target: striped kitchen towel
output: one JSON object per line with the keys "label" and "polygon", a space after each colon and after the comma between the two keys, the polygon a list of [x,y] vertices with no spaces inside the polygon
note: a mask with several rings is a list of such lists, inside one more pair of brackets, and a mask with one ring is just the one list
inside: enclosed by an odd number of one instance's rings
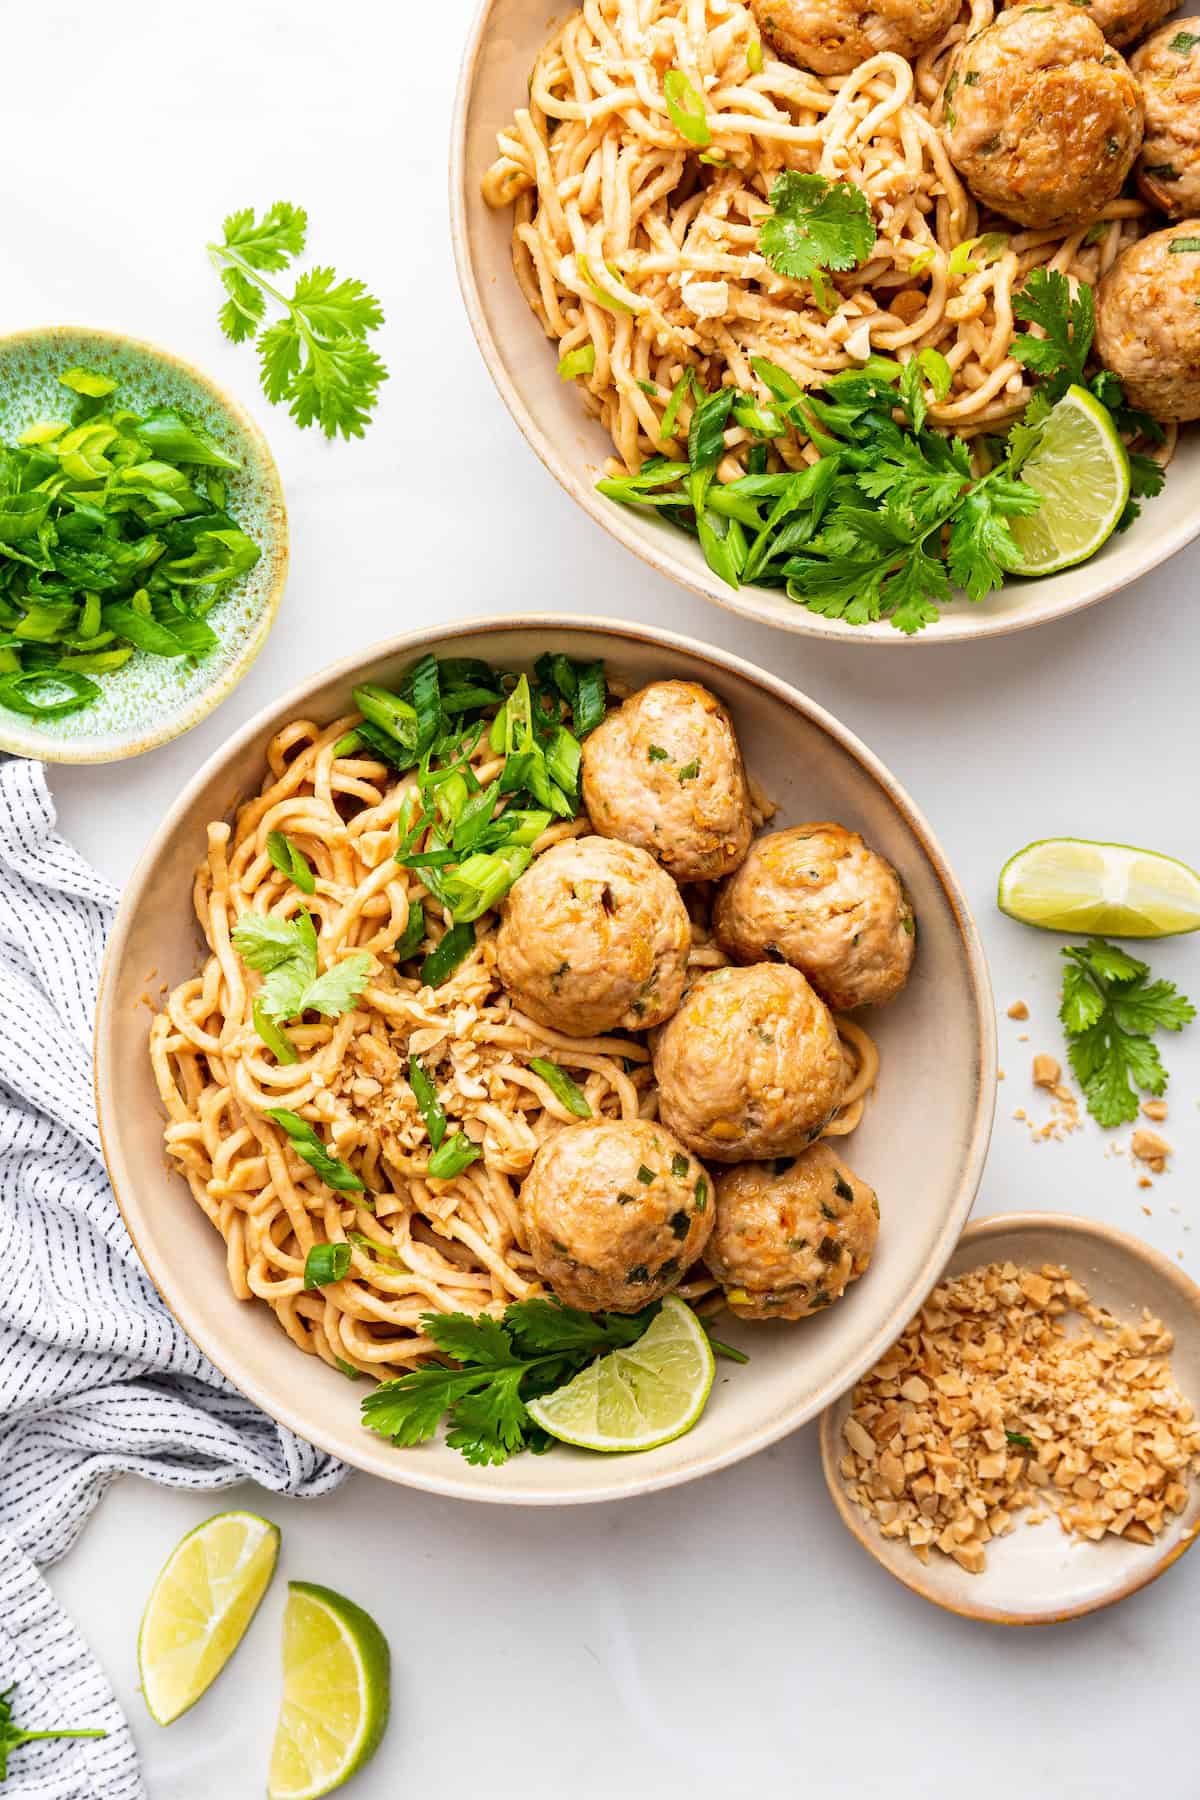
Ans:
{"label": "striped kitchen towel", "polygon": [[329,1492],[344,1478],[344,1467],[275,1424],[235,1390],[186,1337],[150,1285],[125,1230],[102,1161],[92,1096],[91,1037],[100,961],[117,894],[54,832],[55,816],[42,765],[13,759],[0,768],[0,1694],[14,1682],[13,1715],[22,1727],[102,1726],[111,1732],[106,1740],[39,1743],[12,1753],[4,1800],[140,1800],[145,1795],[130,1731],[103,1675],[35,1568],[65,1554],[109,1482],[129,1471],[170,1486],[213,1491],[250,1478],[276,1493],[311,1497]]}

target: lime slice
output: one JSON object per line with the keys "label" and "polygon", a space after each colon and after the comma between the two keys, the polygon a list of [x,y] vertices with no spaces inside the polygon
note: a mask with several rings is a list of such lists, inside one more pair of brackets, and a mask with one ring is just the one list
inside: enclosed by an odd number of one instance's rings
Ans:
{"label": "lime slice", "polygon": [[1131,493],[1129,459],[1108,411],[1081,387],[1072,386],[1047,417],[1039,443],[1023,465],[1020,477],[1042,495],[1042,505],[1034,515],[1010,519],[1009,525],[1024,559],[1012,571],[1029,577],[1046,575],[1081,562],[1092,556],[1113,532]]}
{"label": "lime slice", "polygon": [[668,1295],[655,1319],[637,1343],[600,1357],[564,1386],[528,1404],[529,1415],[552,1436],[567,1443],[602,1452],[642,1451],[665,1443],[687,1432],[701,1416],[713,1382],[714,1358],[707,1336],[695,1315],[681,1300]]}
{"label": "lime slice", "polygon": [[272,1753],[268,1788],[269,1800],[315,1800],[342,1785],[374,1755],[386,1728],[390,1706],[390,1654],[387,1641],[373,1619],[352,1601],[321,1585],[290,1581],[283,1642],[284,1690]]}
{"label": "lime slice", "polygon": [[1024,923],[1052,930],[1134,938],[1158,938],[1200,929],[1200,874],[1179,860],[1126,845],[1067,838],[1054,838],[1033,842],[1008,860],[999,878],[998,903],[1002,911]]}
{"label": "lime slice", "polygon": [[209,1518],[180,1541],[156,1580],[141,1620],[137,1649],[141,1687],[151,1716],[166,1726],[193,1705],[212,1683],[240,1642],[271,1579],[277,1561],[280,1534],[275,1524],[251,1512],[231,1511]]}

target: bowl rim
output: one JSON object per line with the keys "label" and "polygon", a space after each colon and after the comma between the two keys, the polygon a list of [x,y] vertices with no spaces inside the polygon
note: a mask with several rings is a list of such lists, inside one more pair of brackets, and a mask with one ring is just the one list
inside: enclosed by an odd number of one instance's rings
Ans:
{"label": "bowl rim", "polygon": [[[1200,1523],[1162,1550],[1157,1557],[1116,1586],[1079,1603],[1049,1611],[1025,1612],[987,1605],[954,1604],[938,1590],[915,1555],[898,1570],[882,1558],[878,1534],[850,1498],[838,1466],[840,1451],[836,1430],[838,1408],[847,1391],[845,1387],[820,1416],[819,1433],[821,1464],[832,1501],[846,1529],[890,1577],[940,1609],[972,1621],[1018,1628],[1064,1623],[1112,1606],[1158,1579],[1191,1548],[1200,1535]],[[980,1247],[1018,1231],[1065,1233],[1083,1239],[1098,1239],[1116,1248],[1134,1263],[1144,1263],[1176,1290],[1200,1320],[1200,1287],[1178,1264],[1153,1245],[1103,1221],[1066,1213],[1022,1211],[987,1215],[968,1224],[955,1248]]]}
{"label": "bowl rim", "polygon": [[0,723],[0,752],[66,765],[100,765],[129,760],[174,740],[201,722],[225,700],[246,675],[265,644],[281,604],[288,577],[290,554],[289,522],[285,495],[278,466],[262,429],[241,402],[195,364],[157,343],[103,326],[59,324],[23,328],[0,334],[0,353],[30,341],[91,337],[174,367],[207,392],[249,440],[260,463],[272,516],[272,530],[262,552],[270,567],[265,600],[243,645],[219,678],[197,695],[182,713],[118,749],[99,749],[85,742],[46,740],[34,731],[27,733]]}
{"label": "bowl rim", "polygon": [[[581,631],[685,654],[711,666],[717,677],[733,674],[818,727],[883,791],[919,844],[952,912],[964,958],[977,1038],[969,1129],[956,1186],[931,1249],[902,1299],[836,1379],[841,1394],[875,1362],[897,1333],[896,1319],[907,1320],[935,1286],[958,1240],[981,1180],[993,1124],[997,1093],[995,1008],[985,954],[969,905],[930,826],[899,782],[857,736],[806,695],[736,655],[665,629],[594,616],[548,612],[463,619],[390,636],[321,668],[262,708],[205,761],[161,819],[124,887],[102,965],[93,1042],[94,1091],[101,1146],[113,1191],[131,1241],[159,1295],[188,1336],[236,1388],[296,1435],[355,1467],[401,1486],[484,1503],[528,1505],[579,1504],[629,1498],[675,1486],[740,1462],[818,1416],[827,1400],[799,1404],[724,1450],[655,1474],[638,1476],[636,1460],[628,1475],[598,1487],[572,1488],[569,1475],[559,1491],[517,1494],[423,1471],[418,1459],[406,1462],[389,1446],[364,1438],[362,1449],[300,1417],[290,1398],[267,1393],[253,1364],[228,1351],[216,1334],[190,1325],[189,1282],[180,1268],[142,1247],[125,1194],[134,1189],[123,1151],[114,1032],[116,976],[135,915],[147,895],[162,848],[203,788],[222,771],[228,773],[271,723],[302,713],[311,694],[332,681],[349,681],[360,668],[482,634]],[[630,1459],[614,1459],[614,1472]]]}
{"label": "bowl rim", "polygon": [[452,115],[449,166],[450,233],[459,287],[472,332],[489,375],[516,425],[543,465],[589,518],[659,575],[734,614],[796,635],[861,647],[928,648],[1003,636],[1058,621],[1087,609],[1146,576],[1200,537],[1200,508],[1188,509],[1173,530],[1146,533],[1146,547],[1135,572],[1101,575],[1095,585],[1039,614],[980,614],[962,606],[943,616],[934,630],[907,635],[884,625],[857,627],[822,617],[795,603],[776,602],[769,590],[758,587],[732,589],[719,582],[706,567],[702,572],[685,567],[681,559],[631,529],[619,504],[603,505],[592,484],[579,480],[521,396],[485,314],[470,225],[471,173],[467,166],[467,125],[474,99],[479,67],[488,42],[492,13],[502,0],[480,0],[462,55]]}

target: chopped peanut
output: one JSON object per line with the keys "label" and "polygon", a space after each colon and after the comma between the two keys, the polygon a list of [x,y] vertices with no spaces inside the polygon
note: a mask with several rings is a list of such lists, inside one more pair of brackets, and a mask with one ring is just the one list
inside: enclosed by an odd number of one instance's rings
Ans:
{"label": "chopped peanut", "polygon": [[1166,1159],[1172,1152],[1172,1146],[1156,1132],[1145,1128],[1138,1128],[1132,1135],[1130,1149],[1133,1156],[1157,1172],[1161,1172],[1165,1167]]}
{"label": "chopped peanut", "polygon": [[1039,1053],[1033,1058],[1032,1077],[1034,1085],[1052,1090],[1060,1084],[1062,1073],[1061,1066],[1054,1057],[1044,1053]]}
{"label": "chopped peanut", "polygon": [[[852,1498],[889,1538],[905,1541],[924,1562],[932,1545],[972,1574],[982,1572],[990,1539],[1012,1531],[1017,1514],[1033,1524],[1054,1513],[1064,1531],[1095,1542],[1109,1533],[1147,1544],[1187,1505],[1189,1471],[1200,1468],[1200,1421],[1174,1384],[1167,1358],[1174,1342],[1168,1329],[1146,1312],[1138,1322],[1121,1321],[1094,1304],[1065,1268],[1048,1264],[1035,1271],[1004,1262],[977,1269],[941,1284],[901,1338],[855,1390],[843,1433],[848,1448],[839,1465]],[[1068,1333],[1064,1321],[1073,1312],[1093,1329]]]}
{"label": "chopped peanut", "polygon": [[1007,1008],[1007,1015],[1010,1019],[1023,1021],[1029,1019],[1029,1008],[1023,1000],[1016,1000]]}

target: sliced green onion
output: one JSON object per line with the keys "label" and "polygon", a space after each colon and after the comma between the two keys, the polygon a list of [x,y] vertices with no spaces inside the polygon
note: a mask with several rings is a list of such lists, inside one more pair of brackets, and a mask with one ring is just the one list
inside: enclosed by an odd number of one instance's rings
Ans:
{"label": "sliced green onion", "polygon": [[544,1058],[537,1057],[530,1060],[529,1068],[544,1081],[561,1104],[577,1118],[586,1119],[593,1116],[593,1111],[582,1090],[559,1064]]}
{"label": "sliced green onion", "polygon": [[63,717],[87,706],[101,694],[100,686],[85,675],[72,671],[60,672],[35,670],[0,676],[0,706],[28,717],[47,719]]}
{"label": "sliced green onion", "polygon": [[161,409],[138,421],[134,427],[137,437],[159,458],[172,463],[237,470],[240,466],[239,461],[223,452],[211,436],[174,411]]}
{"label": "sliced green onion", "polygon": [[431,1145],[436,1150],[445,1137],[447,1126],[446,1115],[438,1100],[435,1086],[417,1056],[413,1053],[409,1059],[409,1081],[422,1116]]}
{"label": "sliced green onion", "polygon": [[453,1178],[482,1156],[482,1149],[460,1130],[444,1141],[429,1159],[426,1172],[430,1178],[444,1180]]}
{"label": "sliced green onion", "polygon": [[751,370],[777,400],[787,402],[803,397],[804,390],[786,370],[767,358],[756,356],[751,358]]}
{"label": "sliced green onion", "polygon": [[260,1038],[281,1065],[290,1065],[299,1061],[299,1053],[284,1030],[265,1010],[260,1000],[255,1000],[252,1009],[253,1023]]}
{"label": "sliced green onion", "polygon": [[474,947],[475,935],[473,923],[463,922],[454,925],[447,931],[433,951],[424,959],[418,976],[422,985],[435,988],[444,983],[454,972]]}
{"label": "sliced green onion", "polygon": [[315,892],[315,876],[307,859],[294,843],[282,831],[277,830],[269,833],[266,846],[269,859],[274,867],[294,882],[295,886],[308,896]]}
{"label": "sliced green onion", "polygon": [[414,956],[424,940],[426,925],[423,901],[418,899],[410,901],[408,915],[404,930],[395,942],[394,951],[398,961],[404,962]]}
{"label": "sliced green onion", "polygon": [[295,1113],[283,1108],[267,1109],[266,1115],[283,1130],[299,1156],[311,1166],[326,1184],[337,1191],[362,1191],[364,1183],[345,1163],[330,1153],[312,1125]]}
{"label": "sliced green onion", "polygon": [[910,259],[907,269],[907,273],[917,275],[923,273],[935,263],[937,252],[932,248],[926,248],[919,251]]}
{"label": "sliced green onion", "polygon": [[588,731],[594,731],[601,721],[608,706],[608,683],[604,678],[604,662],[589,662],[579,672],[576,681],[576,696],[570,705],[570,720],[576,729],[577,738],[587,738]]}
{"label": "sliced green onion", "polygon": [[578,347],[562,357],[557,366],[557,372],[561,380],[568,381],[583,375],[591,375],[595,370],[596,356],[594,344],[589,343]]}
{"label": "sliced green onion", "polygon": [[761,40],[755,39],[748,45],[746,55],[748,67],[751,73],[756,74],[762,71],[764,64],[764,58]]}
{"label": "sliced green onion", "polygon": [[512,846],[501,850],[478,852],[466,858],[448,878],[446,884],[453,902],[452,909],[456,922],[472,922],[497,905],[528,866],[531,859],[531,851],[521,846]]}
{"label": "sliced green onion", "polygon": [[420,731],[417,712],[413,706],[377,684],[364,684],[353,689],[354,702],[366,721],[390,737],[403,752],[416,760]]}
{"label": "sliced green onion", "polygon": [[[634,308],[601,286],[592,274],[587,258],[581,254],[576,254],[576,264],[580,277],[598,302],[611,310],[623,313],[630,313]],[[617,271],[609,269],[615,280],[620,281],[621,277]]]}
{"label": "sliced green onion", "polygon": [[351,1260],[351,1245],[346,1242],[314,1244],[308,1251],[305,1262],[303,1284],[305,1289],[317,1288],[342,1280],[349,1271]]}
{"label": "sliced green onion", "polygon": [[58,379],[61,384],[72,391],[84,396],[95,398],[103,397],[115,391],[117,386],[116,381],[93,370],[80,366],[74,366],[60,373]]}
{"label": "sliced green onion", "polygon": [[703,98],[680,70],[672,68],[665,73],[663,89],[668,113],[676,129],[692,144],[702,149],[710,146],[712,139]]}
{"label": "sliced green onion", "polygon": [[697,391],[699,398],[703,398],[695,372],[689,364],[673,389],[660,425],[660,438],[664,440],[673,436],[677,419],[684,395],[690,387]]}
{"label": "sliced green onion", "polygon": [[1167,249],[1170,254],[1200,253],[1200,237],[1194,236],[1183,236],[1172,239]]}
{"label": "sliced green onion", "polygon": [[581,764],[581,748],[577,739],[560,725],[545,751],[545,762],[550,777],[571,800],[577,795]]}

